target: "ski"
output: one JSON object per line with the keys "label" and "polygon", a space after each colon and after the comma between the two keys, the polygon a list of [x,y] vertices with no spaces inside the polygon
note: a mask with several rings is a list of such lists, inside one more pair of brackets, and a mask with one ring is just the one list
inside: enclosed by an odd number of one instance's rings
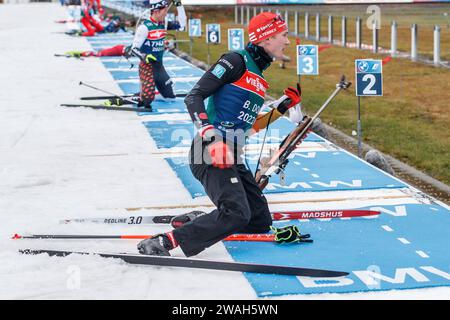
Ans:
{"label": "ski", "polygon": [[[41,234],[39,235],[23,235],[15,234],[12,238],[13,240],[30,239],[36,239],[59,240],[142,240],[150,238],[155,235],[81,235],[79,234],[73,235]],[[275,234],[233,234],[223,239],[223,241],[235,241],[258,242],[275,242]]]}
{"label": "ski", "polygon": [[[136,97],[140,94],[125,94],[127,95],[112,96],[114,95],[96,96],[89,96],[81,97],[80,100],[100,100],[105,99],[124,98],[129,98]],[[186,97],[187,95],[187,93],[176,93],[175,96],[178,97]],[[156,92],[156,94],[159,94],[159,92]]]}
{"label": "ski", "polygon": [[138,107],[134,107],[130,106],[133,104],[126,104],[122,106],[109,106],[98,104],[100,105],[86,104],[80,103],[82,104],[60,104],[60,106],[67,107],[83,107],[95,109],[109,110],[120,111],[124,111],[145,112],[152,112],[151,108]]}
{"label": "ski", "polygon": [[54,54],[55,57],[59,57],[74,58],[80,60],[84,60],[84,57],[78,57],[67,54]]}
{"label": "ski", "polygon": [[89,96],[81,97],[80,100],[102,100],[120,98],[131,98],[136,97],[140,94],[126,94],[124,95],[119,95],[115,96],[111,95],[99,96]]}
{"label": "ski", "polygon": [[[283,220],[296,220],[319,219],[355,218],[356,217],[373,217],[379,215],[380,211],[364,210],[315,210],[311,211],[286,211],[272,212],[272,217],[274,221]],[[176,215],[162,215],[160,216],[156,215],[152,216],[138,215],[128,215],[130,216],[118,217],[90,218],[80,218],[60,220],[60,223],[95,223],[119,225],[137,225],[160,224],[171,224]]]}
{"label": "ski", "polygon": [[107,258],[113,258],[120,259],[130,264],[142,265],[175,267],[186,268],[193,268],[213,270],[230,271],[256,273],[313,277],[326,278],[347,276],[350,273],[346,272],[327,270],[286,266],[246,263],[221,261],[211,260],[206,260],[187,258],[170,257],[162,256],[153,256],[125,253],[96,253],[69,251],[49,250],[43,249],[39,250],[27,249],[23,249],[18,251],[23,254],[31,254],[33,255],[46,253],[50,256],[65,257],[71,254],[92,255]]}

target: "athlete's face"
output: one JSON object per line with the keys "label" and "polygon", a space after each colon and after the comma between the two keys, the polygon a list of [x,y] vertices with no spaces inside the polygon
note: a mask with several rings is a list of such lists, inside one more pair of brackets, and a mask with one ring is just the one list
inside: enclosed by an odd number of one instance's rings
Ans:
{"label": "athlete's face", "polygon": [[169,10],[169,7],[165,7],[165,8],[153,11],[152,16],[153,19],[159,22],[163,22],[164,21]]}
{"label": "athlete's face", "polygon": [[282,59],[284,54],[285,49],[289,46],[290,42],[288,38],[288,31],[284,31],[286,32],[279,33],[269,38],[262,41],[260,45],[261,45],[270,56],[278,59]]}

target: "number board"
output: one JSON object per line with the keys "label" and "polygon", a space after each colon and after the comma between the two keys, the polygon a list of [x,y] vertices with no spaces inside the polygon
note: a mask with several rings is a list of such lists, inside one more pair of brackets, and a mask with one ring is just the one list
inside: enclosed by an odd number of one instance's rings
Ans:
{"label": "number board", "polygon": [[228,29],[228,50],[234,50],[232,51],[243,50],[244,48],[244,29]]}
{"label": "number board", "polygon": [[220,24],[207,24],[206,27],[207,34],[206,39],[206,43],[210,43],[217,44],[221,43],[221,31]]}
{"label": "number board", "polygon": [[382,66],[382,60],[360,59],[355,60],[356,86],[356,96],[383,96]]}
{"label": "number board", "polygon": [[297,45],[297,75],[317,75],[319,74],[318,45]]}
{"label": "number board", "polygon": [[189,19],[189,37],[201,37],[201,19]]}

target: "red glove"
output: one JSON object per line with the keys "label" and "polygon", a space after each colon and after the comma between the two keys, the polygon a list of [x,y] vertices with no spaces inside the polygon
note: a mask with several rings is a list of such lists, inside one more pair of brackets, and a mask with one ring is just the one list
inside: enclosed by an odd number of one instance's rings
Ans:
{"label": "red glove", "polygon": [[291,99],[291,103],[289,106],[289,108],[296,105],[301,102],[301,89],[299,83],[297,83],[297,88],[292,87],[288,87],[288,88],[284,90],[284,94],[289,98]]}
{"label": "red glove", "polygon": [[213,166],[221,169],[230,168],[234,163],[234,157],[227,144],[222,141],[218,141],[212,143],[207,146],[212,162]]}
{"label": "red glove", "polygon": [[289,109],[301,102],[301,89],[299,84],[297,82],[297,88],[292,87],[288,87],[288,88],[284,90],[284,94],[289,100],[286,99],[286,102],[283,101],[277,108],[278,111],[283,114]]}

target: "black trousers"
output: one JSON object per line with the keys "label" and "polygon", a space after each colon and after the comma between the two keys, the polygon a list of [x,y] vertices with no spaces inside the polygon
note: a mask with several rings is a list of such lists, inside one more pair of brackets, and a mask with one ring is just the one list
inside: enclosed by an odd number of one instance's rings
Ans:
{"label": "black trousers", "polygon": [[164,67],[163,63],[161,62],[155,62],[153,70],[156,87],[161,95],[165,98],[174,98],[176,97],[173,90],[173,83],[170,77]]}
{"label": "black trousers", "polygon": [[[191,161],[190,167],[193,174],[203,185],[207,194],[217,208],[208,214],[201,216],[173,231],[174,236],[186,256],[192,256],[198,254],[206,248],[222,240],[233,233],[261,233],[269,231],[272,224],[272,220],[266,199],[259,188],[251,172],[242,164],[238,164],[226,169],[220,169],[206,163],[192,162],[194,157],[190,156]],[[201,148],[204,152],[205,145]]]}

